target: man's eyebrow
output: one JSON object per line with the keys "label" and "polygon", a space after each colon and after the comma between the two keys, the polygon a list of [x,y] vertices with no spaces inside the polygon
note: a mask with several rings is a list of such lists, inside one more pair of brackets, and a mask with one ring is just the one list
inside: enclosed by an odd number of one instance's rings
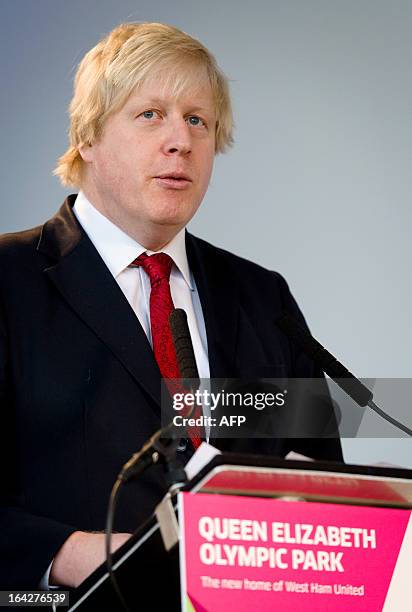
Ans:
{"label": "man's eyebrow", "polygon": [[199,112],[200,113],[210,114],[214,114],[214,110],[213,108],[209,108],[198,106],[196,107],[190,107],[191,111],[191,112],[195,113]]}
{"label": "man's eyebrow", "polygon": [[[133,102],[133,106],[166,106],[170,103],[167,100],[159,98],[152,97],[148,98],[143,97],[138,99]],[[192,106],[188,104],[187,108],[188,108],[190,113],[203,113],[209,115],[214,115],[214,108],[212,107],[209,108],[200,106]]]}

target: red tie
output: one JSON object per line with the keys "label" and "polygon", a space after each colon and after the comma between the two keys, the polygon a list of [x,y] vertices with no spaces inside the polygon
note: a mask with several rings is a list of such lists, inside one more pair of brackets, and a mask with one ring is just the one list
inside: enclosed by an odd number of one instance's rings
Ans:
{"label": "red tie", "polygon": [[[150,315],[153,347],[154,355],[163,378],[168,379],[176,379],[181,378],[173,342],[169,321],[170,314],[174,309],[169,280],[173,261],[171,257],[164,253],[159,253],[149,256],[144,253],[131,263],[130,267],[142,267],[149,277],[151,285],[150,302]],[[194,427],[189,429],[189,435],[196,450],[201,443],[200,428]],[[194,416],[199,416],[199,410],[196,410]]]}

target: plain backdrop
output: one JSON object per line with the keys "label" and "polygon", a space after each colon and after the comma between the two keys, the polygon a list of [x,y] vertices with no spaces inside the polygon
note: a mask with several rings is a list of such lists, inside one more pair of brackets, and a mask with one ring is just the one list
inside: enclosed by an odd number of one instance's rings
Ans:
{"label": "plain backdrop", "polygon": [[[236,120],[236,145],[228,154],[217,158],[210,189],[189,229],[205,239],[284,274],[316,337],[357,375],[372,378],[412,378],[410,313],[412,309],[410,270],[412,114],[412,78],[410,69],[412,53],[412,2],[404,0],[256,0],[252,3],[239,0],[210,0],[206,2],[154,0],[3,0],[0,29],[2,192],[0,231],[14,231],[41,223],[56,211],[67,193],[52,174],[57,157],[67,148],[68,107],[75,70],[84,53],[112,28],[123,21],[159,21],[173,24],[200,39],[212,50],[230,80]],[[369,463],[381,461],[412,467],[412,441],[386,438],[343,441],[346,461]],[[397,407],[389,395],[383,408],[397,415]]]}

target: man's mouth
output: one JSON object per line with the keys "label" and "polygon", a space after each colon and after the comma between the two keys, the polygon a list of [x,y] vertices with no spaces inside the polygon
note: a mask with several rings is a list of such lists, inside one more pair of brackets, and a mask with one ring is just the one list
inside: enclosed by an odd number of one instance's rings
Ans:
{"label": "man's mouth", "polygon": [[179,189],[183,189],[189,186],[192,181],[190,177],[186,174],[181,172],[171,172],[159,175],[155,177],[157,184],[165,188]]}

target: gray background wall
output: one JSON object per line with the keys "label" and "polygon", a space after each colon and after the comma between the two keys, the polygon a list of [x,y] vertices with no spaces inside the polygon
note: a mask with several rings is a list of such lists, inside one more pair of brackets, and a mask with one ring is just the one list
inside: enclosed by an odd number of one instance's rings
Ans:
{"label": "gray background wall", "polygon": [[[12,231],[38,224],[55,212],[66,193],[51,173],[57,158],[66,148],[67,113],[75,69],[82,56],[98,39],[122,21],[161,21],[173,24],[201,39],[214,53],[231,80],[236,120],[236,147],[227,155],[218,157],[210,190],[191,228],[194,233],[285,275],[310,324],[314,335],[361,377],[412,377],[410,312],[412,308],[410,268],[412,113],[411,38],[412,2],[399,0],[259,0],[252,3],[233,0],[186,1],[76,0],[2,0],[0,35],[2,187],[0,231]],[[384,461],[412,467],[412,445],[410,440],[346,440],[343,444],[347,461],[371,462]],[[386,404],[386,409],[396,415],[396,406]]]}

